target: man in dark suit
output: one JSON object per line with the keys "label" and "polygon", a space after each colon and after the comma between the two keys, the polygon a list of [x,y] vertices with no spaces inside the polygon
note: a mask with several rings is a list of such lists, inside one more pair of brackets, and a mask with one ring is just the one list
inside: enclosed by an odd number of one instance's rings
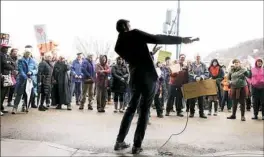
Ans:
{"label": "man in dark suit", "polygon": [[116,23],[116,28],[119,33],[115,48],[116,53],[121,57],[129,64],[130,78],[130,83],[132,95],[129,105],[123,117],[120,128],[117,138],[114,150],[120,150],[128,148],[130,145],[125,143],[124,140],[128,132],[135,112],[139,103],[141,95],[144,97],[143,102],[140,106],[140,111],[137,126],[134,137],[134,144],[132,150],[132,154],[139,154],[142,150],[141,145],[144,138],[146,128],[148,123],[150,107],[154,98],[155,92],[156,83],[158,76],[150,53],[147,44],[173,44],[190,43],[193,41],[189,38],[183,38],[174,36],[160,35],[154,35],[141,31],[137,29],[131,30],[130,27],[129,21],[121,19]]}

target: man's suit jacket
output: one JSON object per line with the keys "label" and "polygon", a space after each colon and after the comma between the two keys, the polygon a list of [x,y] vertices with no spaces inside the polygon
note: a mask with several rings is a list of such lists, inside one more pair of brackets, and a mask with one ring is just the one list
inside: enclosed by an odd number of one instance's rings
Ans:
{"label": "man's suit jacket", "polygon": [[150,53],[147,44],[180,44],[182,43],[182,39],[181,37],[162,35],[154,35],[135,29],[130,31],[121,33],[119,35],[115,46],[115,50],[118,55],[124,59],[129,65],[129,69],[131,77],[131,81],[135,80],[136,81],[142,77],[152,77],[154,81],[157,80],[158,76]]}

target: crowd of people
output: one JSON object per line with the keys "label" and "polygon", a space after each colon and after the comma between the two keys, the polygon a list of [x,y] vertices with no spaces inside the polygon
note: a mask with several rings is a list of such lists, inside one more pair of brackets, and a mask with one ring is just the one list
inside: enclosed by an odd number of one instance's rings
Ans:
{"label": "crowd of people", "polygon": [[[123,113],[128,105],[131,97],[131,89],[129,85],[130,76],[129,71],[129,66],[121,57],[117,57],[115,63],[110,64],[110,61],[106,55],[102,55],[96,60],[92,53],[85,56],[81,53],[78,53],[76,59],[70,63],[63,56],[55,57],[50,53],[45,53],[39,64],[32,55],[31,46],[27,45],[22,58],[17,58],[18,50],[14,48],[9,52],[9,46],[5,45],[1,45],[1,116],[8,112],[5,107],[13,107],[12,114],[16,114],[21,100],[23,100],[22,105],[22,112],[29,112],[27,104],[30,104],[31,108],[38,108],[39,111],[47,111],[52,105],[58,109],[62,109],[65,104],[68,110],[72,110],[72,105],[75,97],[75,104],[79,106],[79,110],[83,110],[86,106],[88,110],[93,110],[93,103],[96,103],[97,111],[104,113],[107,102],[110,103],[113,97],[114,113],[118,112]],[[197,54],[194,61],[186,61],[186,56],[182,53],[177,61],[171,61],[170,57],[166,57],[165,62],[156,62],[156,69],[159,75],[153,106],[157,113],[157,117],[162,118],[165,110],[165,116],[170,116],[172,112],[176,112],[176,116],[183,117],[183,109],[186,108],[186,112],[190,112],[189,117],[194,117],[196,104],[198,105],[199,115],[200,118],[206,118],[212,115],[217,116],[219,112],[223,112],[226,105],[231,115],[226,119],[236,119],[236,114],[238,106],[240,103],[241,116],[241,120],[245,121],[245,114],[246,110],[250,111],[252,104],[254,112],[252,119],[258,119],[258,113],[262,110],[262,120],[264,120],[264,75],[263,60],[257,58],[254,67],[243,67],[240,60],[234,58],[232,68],[226,69],[224,65],[220,65],[217,59],[213,59],[208,67],[201,60],[201,56]],[[183,97],[182,86],[187,83],[199,81],[208,79],[216,79],[217,95],[203,96],[196,98],[185,100]],[[179,72],[173,73],[170,68],[172,64],[179,64],[181,68]],[[33,86],[30,96],[26,92],[27,84],[28,80],[32,81]],[[155,47],[152,51],[152,56],[160,49]],[[204,111],[206,107],[209,110],[206,116]],[[7,96],[7,103],[4,102]]]}

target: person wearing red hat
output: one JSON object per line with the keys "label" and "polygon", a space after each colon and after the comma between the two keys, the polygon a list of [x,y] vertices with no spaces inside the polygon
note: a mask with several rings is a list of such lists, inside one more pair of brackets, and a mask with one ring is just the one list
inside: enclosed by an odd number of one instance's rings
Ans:
{"label": "person wearing red hat", "polygon": [[11,48],[11,47],[5,44],[2,44],[1,47],[0,58],[1,56],[1,72],[0,70],[1,78],[1,115],[3,115],[3,113],[7,113],[8,112],[4,110],[3,101],[4,103],[5,96],[6,96],[11,85],[6,85],[3,83],[7,81],[10,82],[10,80],[5,80],[9,78],[4,76],[12,75],[11,74],[11,73],[15,68],[15,64],[12,60],[7,53],[9,48]]}

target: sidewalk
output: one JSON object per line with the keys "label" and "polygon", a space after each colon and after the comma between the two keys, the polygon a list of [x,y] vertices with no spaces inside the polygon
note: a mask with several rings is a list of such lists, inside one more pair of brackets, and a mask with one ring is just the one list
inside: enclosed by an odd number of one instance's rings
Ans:
{"label": "sidewalk", "polygon": [[[79,156],[99,156],[116,157],[120,156],[125,157],[130,157],[134,155],[130,154],[124,153],[126,154],[118,153],[96,153],[88,151],[76,149],[56,144],[47,142],[37,141],[24,140],[6,139],[2,139],[1,137],[1,156],[66,156],[70,157]],[[209,157],[224,156],[264,156],[264,152],[262,151],[253,151],[255,152],[247,151],[228,151],[224,152],[220,152],[211,154],[206,154],[201,156],[211,156]],[[148,152],[144,152],[140,155],[136,155],[139,157],[148,157],[153,156],[153,154],[149,154]]]}
{"label": "sidewalk", "polygon": [[[81,156],[98,156],[117,157],[119,156],[126,157],[134,156],[131,154],[124,154],[118,153],[120,154],[111,153],[113,154],[105,153],[96,153],[88,151],[76,149],[52,143],[39,141],[21,140],[9,139],[5,139],[1,138],[1,156],[64,156],[68,157]],[[139,157],[145,157],[150,156],[152,155],[148,155],[142,154],[143,155],[139,155]]]}

